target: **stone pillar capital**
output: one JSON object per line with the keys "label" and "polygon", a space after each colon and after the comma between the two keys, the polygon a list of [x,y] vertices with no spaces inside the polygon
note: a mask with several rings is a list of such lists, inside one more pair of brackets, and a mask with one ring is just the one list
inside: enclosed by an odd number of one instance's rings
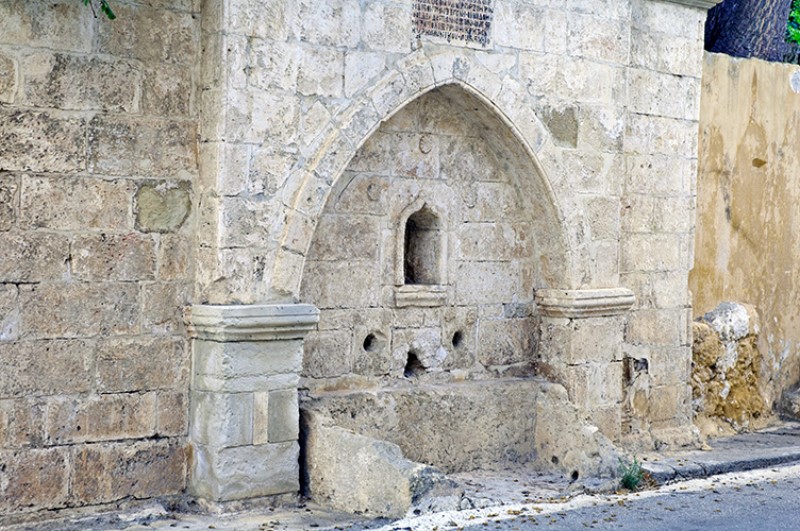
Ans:
{"label": "stone pillar capital", "polygon": [[316,326],[319,319],[319,311],[315,306],[308,304],[260,304],[256,305],[193,305],[186,308],[185,317],[188,332],[191,338],[220,342],[261,341],[301,339]]}
{"label": "stone pillar capital", "polygon": [[574,290],[545,289],[537,290],[535,298],[538,307],[544,316],[551,317],[577,319],[596,317],[610,317],[623,314],[629,310],[635,302],[635,294],[627,288],[611,288],[609,289],[596,289]]}

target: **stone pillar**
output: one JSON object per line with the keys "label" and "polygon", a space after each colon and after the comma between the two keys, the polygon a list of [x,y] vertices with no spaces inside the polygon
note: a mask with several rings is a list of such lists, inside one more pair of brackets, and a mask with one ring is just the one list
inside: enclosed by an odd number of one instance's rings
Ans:
{"label": "stone pillar", "polygon": [[319,313],[315,306],[303,304],[282,305],[247,305],[225,306],[195,305],[187,310],[186,319],[192,343],[193,369],[191,386],[190,429],[189,441],[193,450],[189,488],[193,495],[217,502],[299,492],[299,413],[297,392],[303,356],[303,337],[318,323]]}
{"label": "stone pillar", "polygon": [[633,293],[624,287],[613,289],[565,290],[548,289],[536,291],[536,302],[542,317],[542,325],[540,373],[565,386],[572,402],[609,438],[616,441],[620,440],[624,380],[622,350],[625,321],[624,316],[636,301]]}

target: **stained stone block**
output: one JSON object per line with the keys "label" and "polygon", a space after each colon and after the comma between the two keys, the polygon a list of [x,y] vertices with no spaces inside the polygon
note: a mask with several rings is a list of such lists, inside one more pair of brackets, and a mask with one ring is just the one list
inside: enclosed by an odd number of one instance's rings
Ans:
{"label": "stained stone block", "polygon": [[59,507],[66,503],[69,484],[68,450],[63,448],[0,452],[0,466],[4,471],[5,480],[0,485],[0,509],[5,513],[31,506]]}
{"label": "stained stone block", "polygon": [[98,110],[133,113],[139,111],[141,72],[133,63],[94,56],[78,56],[59,53],[36,53],[25,57],[22,67],[24,78],[22,102],[32,106],[82,110]]}
{"label": "stained stone block", "polygon": [[98,444],[74,446],[72,450],[71,461],[73,467],[71,479],[71,502],[80,505],[91,505],[110,502],[124,498],[144,499],[162,496],[179,494],[185,487],[187,454],[183,445],[170,441],[145,441],[110,444]]}
{"label": "stained stone block", "polygon": [[154,433],[156,397],[154,393],[136,394],[126,394],[90,396],[86,398],[56,398],[48,401],[46,421],[46,437],[48,445],[58,445],[151,437]]}
{"label": "stained stone block", "polygon": [[0,170],[11,171],[18,170],[27,171],[67,172],[84,170],[86,164],[85,135],[85,120],[81,118],[62,118],[53,113],[27,110],[2,109],[0,113],[0,136],[3,140],[3,148],[0,152]]}
{"label": "stained stone block", "polygon": [[[56,177],[41,175],[23,175],[20,214],[20,225],[24,228],[42,228],[60,230],[75,230],[98,229],[118,231],[130,230],[132,226],[129,208],[134,190],[134,183],[124,179],[116,180],[94,179],[86,177],[70,177],[61,175]],[[86,205],[93,205],[90,209]]]}

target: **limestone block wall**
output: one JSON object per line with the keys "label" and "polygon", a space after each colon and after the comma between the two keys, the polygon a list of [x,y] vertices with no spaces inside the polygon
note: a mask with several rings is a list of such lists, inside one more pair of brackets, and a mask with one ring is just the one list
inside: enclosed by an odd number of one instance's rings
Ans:
{"label": "limestone block wall", "polygon": [[662,442],[688,442],[692,436],[686,429],[691,423],[691,351],[691,302],[687,287],[688,271],[692,265],[696,192],[697,140],[705,13],[701,10],[659,2],[632,2],[630,65],[627,74],[629,96],[623,137],[625,172],[621,185],[621,228],[620,283],[635,292],[637,301],[626,323],[621,372],[625,385],[623,432],[629,434],[631,440]]}
{"label": "limestone block wall", "polygon": [[760,317],[761,329],[757,344],[761,357],[759,377],[768,409],[774,407],[784,393],[800,381],[800,336],[796,324],[800,309],[797,297],[797,259],[800,243],[797,233],[798,157],[795,147],[800,139],[800,72],[797,66],[735,59],[723,55],[707,54],[705,58],[701,110],[700,169],[698,184],[698,221],[696,239],[697,253],[690,279],[696,317],[711,310],[724,301],[735,301],[755,306]]}
{"label": "limestone block wall", "polygon": [[190,300],[192,284],[192,186],[197,174],[195,92],[194,74],[199,55],[198,6],[191,1],[149,2],[114,2],[117,22],[96,19],[80,1],[0,1],[0,470],[0,515],[106,503],[125,498],[144,498],[181,492],[185,483],[189,356],[179,309]]}

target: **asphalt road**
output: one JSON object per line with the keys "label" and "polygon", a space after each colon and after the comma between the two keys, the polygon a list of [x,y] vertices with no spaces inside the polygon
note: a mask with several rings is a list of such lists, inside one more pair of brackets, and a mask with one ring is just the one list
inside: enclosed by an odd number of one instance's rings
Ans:
{"label": "asphalt road", "polygon": [[665,530],[705,531],[724,530],[790,531],[800,529],[800,470],[790,476],[770,479],[710,479],[693,487],[686,487],[660,493],[644,493],[621,498],[603,496],[581,508],[561,510],[553,513],[537,512],[536,507],[528,508],[512,519],[497,521],[498,517],[485,519],[481,523],[464,527],[470,530],[534,530],[545,529],[549,531],[595,529],[634,530],[638,531]]}

